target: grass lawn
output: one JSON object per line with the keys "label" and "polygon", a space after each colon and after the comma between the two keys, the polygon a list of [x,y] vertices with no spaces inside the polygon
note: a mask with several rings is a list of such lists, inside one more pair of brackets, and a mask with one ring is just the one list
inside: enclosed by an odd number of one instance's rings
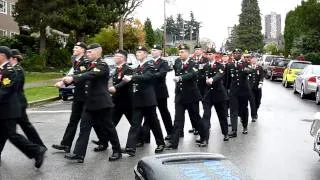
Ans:
{"label": "grass lawn", "polygon": [[55,79],[63,77],[62,73],[52,72],[26,72],[26,78],[25,76],[26,82],[27,83],[36,82],[49,80],[51,79]]}
{"label": "grass lawn", "polygon": [[44,86],[40,87],[37,87],[25,89],[25,94],[27,98],[28,102],[32,102],[35,101],[49,98],[56,97],[59,95],[58,89],[56,87],[50,86]]}

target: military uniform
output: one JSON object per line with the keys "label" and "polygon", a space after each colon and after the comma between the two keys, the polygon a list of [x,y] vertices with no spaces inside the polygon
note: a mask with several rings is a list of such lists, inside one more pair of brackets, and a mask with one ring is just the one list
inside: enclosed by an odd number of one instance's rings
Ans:
{"label": "military uniform", "polygon": [[179,143],[179,135],[184,126],[185,118],[185,111],[187,110],[190,117],[191,122],[194,128],[198,129],[198,124],[201,118],[199,114],[199,102],[201,98],[201,95],[197,86],[197,74],[196,63],[190,59],[189,59],[184,62],[179,58],[175,61],[174,68],[175,73],[176,77],[180,77],[180,81],[176,82],[175,95],[175,115],[174,126],[170,143],[167,147],[169,148],[176,149]]}
{"label": "military uniform", "polygon": [[[42,164],[43,160],[46,149],[37,144],[35,144],[16,132],[16,125],[19,120],[22,116],[22,106],[19,99],[19,86],[21,86],[17,77],[17,73],[15,69],[8,63],[10,62],[6,62],[0,66],[0,144],[3,146],[7,139],[9,139],[11,143],[24,153],[28,158],[35,158],[36,162],[35,165],[38,169]],[[7,47],[5,51],[10,51]],[[3,48],[4,47],[0,47],[2,52]],[[0,152],[2,152],[2,149],[0,149]]]}
{"label": "military uniform", "polygon": [[168,136],[169,135],[173,132],[172,131],[173,128],[171,116],[167,106],[167,99],[169,96],[168,89],[166,83],[166,77],[167,73],[169,70],[168,62],[162,59],[163,58],[159,58],[154,61],[155,72],[154,75],[155,82],[154,83],[154,87],[156,94],[158,107]]}
{"label": "military uniform", "polygon": [[259,108],[261,103],[262,91],[261,87],[263,83],[264,76],[263,72],[264,72],[262,67],[257,65],[252,65],[251,68],[252,68],[252,72],[249,75],[249,84],[251,89],[251,93],[249,103],[250,101],[251,116],[253,121],[255,121],[258,117],[258,116],[257,112]]}
{"label": "military uniform", "polygon": [[230,99],[230,115],[232,126],[233,135],[230,137],[236,137],[237,128],[238,124],[238,116],[240,116],[244,130],[243,133],[247,133],[248,117],[248,103],[250,95],[250,90],[249,85],[248,76],[251,71],[249,67],[249,64],[241,60],[233,62],[227,65],[227,81],[228,79],[227,85],[229,92],[228,94]]}
{"label": "military uniform", "polygon": [[122,80],[125,74],[126,75],[133,75],[133,70],[126,64],[124,64],[119,67],[117,67],[115,73],[112,78],[113,78],[113,85],[116,89],[116,93],[112,96],[113,101],[115,105],[113,112],[113,118],[112,118],[115,125],[116,127],[119,122],[123,114],[124,115],[125,115],[130,124],[132,123],[132,110],[133,112],[132,105],[132,95],[133,97],[132,83],[130,82],[126,82]]}
{"label": "military uniform", "polygon": [[[108,137],[112,145],[113,153],[120,153],[121,150],[117,132],[112,121],[112,109],[114,106],[110,95],[107,89],[109,77],[109,69],[108,65],[99,58],[89,64],[87,72],[78,74],[73,76],[74,83],[84,83],[84,92],[85,96],[84,113],[80,125],[80,131],[79,136],[76,143],[74,151],[73,150],[74,155],[66,155],[66,158],[71,159],[79,159],[79,157],[82,161],[86,153],[89,138],[92,125],[93,126],[97,126],[101,128],[101,133],[103,133],[103,137]],[[92,47],[101,47],[101,46],[95,45]],[[101,141],[100,136],[99,139]]]}
{"label": "military uniform", "polygon": [[158,146],[155,152],[161,152],[157,150],[160,146],[162,152],[164,145],[164,140],[159,121],[156,114],[156,108],[157,104],[156,95],[153,86],[153,74],[154,70],[153,61],[147,61],[138,66],[134,71],[132,78],[133,94],[133,112],[132,123],[129,131],[128,136],[126,147],[126,152],[133,156],[135,155],[136,147],[140,134],[141,129],[141,125],[143,118],[147,122],[155,137],[156,143]]}
{"label": "military uniform", "polygon": [[223,65],[217,62],[209,62],[204,68],[206,74],[206,78],[208,79],[212,78],[212,84],[206,84],[206,88],[203,100],[204,112],[201,122],[201,127],[199,132],[202,141],[208,141],[209,137],[210,122],[211,116],[211,112],[212,106],[214,106],[219,120],[222,133],[225,137],[225,140],[227,140],[228,132],[227,109],[227,101],[228,99],[227,92],[223,84],[223,80],[225,76],[225,71]]}
{"label": "military uniform", "polygon": [[203,97],[205,92],[206,86],[206,73],[204,69],[204,67],[208,61],[209,60],[201,55],[200,57],[195,56],[193,59],[196,63],[196,66],[198,70],[197,83],[198,88],[200,92],[202,99]]}

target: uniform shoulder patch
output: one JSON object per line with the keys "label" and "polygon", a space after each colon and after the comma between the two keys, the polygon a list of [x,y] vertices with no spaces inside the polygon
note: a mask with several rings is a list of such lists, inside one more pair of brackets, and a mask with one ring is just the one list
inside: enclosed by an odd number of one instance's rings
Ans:
{"label": "uniform shoulder patch", "polygon": [[4,78],[2,81],[2,82],[4,86],[9,85],[11,84],[11,80],[8,78]]}

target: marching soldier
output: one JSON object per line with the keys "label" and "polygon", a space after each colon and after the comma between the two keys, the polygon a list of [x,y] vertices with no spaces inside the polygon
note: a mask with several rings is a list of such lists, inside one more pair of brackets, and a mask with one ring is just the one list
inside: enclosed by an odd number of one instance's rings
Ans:
{"label": "marching soldier", "polygon": [[43,147],[47,149],[36,130],[29,120],[28,115],[27,117],[26,109],[28,105],[24,92],[25,74],[23,69],[20,64],[20,63],[23,59],[22,55],[18,49],[12,49],[11,52],[12,52],[12,56],[10,60],[10,65],[16,70],[17,74],[17,86],[19,94],[18,93],[21,106],[22,117],[18,119],[17,123],[18,123],[25,134],[27,136],[28,140]]}
{"label": "marching soldier", "polygon": [[[103,62],[101,57],[102,53],[102,47],[98,44],[90,44],[87,49],[87,56],[90,62],[90,63],[86,72],[77,74],[72,76],[68,76],[63,78],[63,82],[66,84],[76,83],[83,83],[85,96],[84,111],[80,125],[80,133],[74,149],[73,153],[67,154],[65,156],[66,159],[75,160],[80,163],[83,163],[87,148],[89,138],[92,126],[100,127],[100,132],[103,134],[102,137],[107,137],[110,141],[112,145],[113,152],[111,156],[109,157],[109,161],[114,161],[122,158],[120,145],[117,132],[112,121],[112,109],[114,106],[110,95],[107,88],[108,84],[109,76],[109,68],[107,64]],[[99,134],[98,136],[100,141],[101,141]]]}
{"label": "marching soldier", "polygon": [[174,81],[176,82],[175,97],[175,115],[173,133],[172,131],[171,139],[166,146],[166,149],[178,149],[180,131],[183,129],[185,120],[185,112],[187,109],[191,121],[194,128],[198,129],[198,125],[201,118],[199,114],[199,102],[201,98],[201,95],[198,88],[196,83],[197,79],[197,72],[196,63],[189,58],[189,47],[184,45],[180,45],[179,48],[179,54],[180,58],[176,59],[174,66],[175,76]]}
{"label": "marching soldier", "polygon": [[250,106],[251,110],[251,114],[252,122],[256,122],[256,121],[258,118],[258,113],[257,113],[261,103],[262,93],[262,89],[264,76],[263,72],[264,72],[262,67],[257,64],[257,60],[254,56],[251,60],[251,65],[252,71],[250,75],[249,73],[249,79],[251,91]]}
{"label": "marching soldier", "polygon": [[239,115],[242,121],[243,129],[242,134],[248,134],[247,128],[248,122],[248,103],[250,95],[250,91],[248,79],[248,76],[251,71],[249,64],[245,62],[241,59],[242,55],[242,50],[238,49],[233,50],[234,62],[227,65],[227,86],[229,93],[228,93],[230,100],[230,117],[232,125],[232,132],[228,135],[232,138],[237,137],[238,117]]}
{"label": "marching soldier", "polygon": [[[60,144],[55,144],[51,146],[55,149],[62,150],[69,153],[76,133],[79,122],[83,113],[84,106],[85,102],[85,82],[77,82],[73,85],[75,85],[72,105],[72,109],[69,122],[65,131],[64,135]],[[74,56],[73,65],[73,75],[77,75],[86,72],[88,68],[89,61],[85,55],[87,47],[85,43],[81,42],[77,42],[74,46],[73,51],[73,58]],[[99,145],[99,147],[95,148],[94,151],[101,151],[107,149],[107,143],[104,143],[104,145]],[[61,81],[55,84],[59,88],[66,85]],[[99,130],[95,130],[98,136],[103,136],[99,132]]]}
{"label": "marching soldier", "polygon": [[[18,78],[16,69],[9,64],[9,60],[12,55],[11,51],[8,47],[0,46],[0,146],[0,155],[2,151],[5,143],[8,138],[11,143],[24,153],[27,157],[31,159],[35,158],[35,167],[39,168],[43,165],[44,155],[47,149],[41,145],[35,144],[16,132],[16,125],[22,117],[22,105],[20,104],[19,95],[20,92],[19,87],[21,86]],[[1,157],[0,160],[1,163]]]}
{"label": "marching soldier", "polygon": [[117,67],[115,73],[112,78],[113,78],[113,86],[109,87],[109,91],[112,95],[112,98],[115,105],[113,113],[113,121],[116,127],[119,122],[122,116],[125,115],[127,119],[130,124],[132,123],[132,98],[133,92],[132,88],[132,84],[130,81],[129,83],[123,80],[124,75],[125,76],[129,76],[133,75],[133,70],[126,64],[127,58],[127,52],[123,50],[118,50],[115,54],[115,62]]}
{"label": "marching soldier", "polygon": [[166,76],[168,71],[169,73],[169,67],[168,62],[162,59],[161,56],[162,52],[162,48],[158,45],[154,45],[154,46],[151,53],[154,60],[154,66],[155,70],[154,77],[155,81],[154,83],[154,87],[157,99],[158,108],[160,112],[167,134],[166,140],[170,139],[173,127],[171,116],[167,106],[167,99],[169,96],[168,89],[166,83]]}
{"label": "marching soldier", "polygon": [[131,76],[124,76],[123,80],[127,82],[132,82],[133,90],[133,110],[132,123],[129,131],[128,136],[126,147],[123,151],[131,156],[135,156],[136,148],[140,134],[141,129],[141,125],[143,118],[150,127],[155,137],[157,146],[154,153],[159,153],[163,151],[165,145],[161,128],[159,121],[157,117],[156,110],[157,103],[156,96],[153,86],[153,76],[154,70],[153,61],[147,61],[147,49],[141,46],[139,46],[136,52],[136,56],[140,63],[138,67],[134,70],[134,74]]}
{"label": "marching soldier", "polygon": [[225,75],[225,69],[222,64],[216,61],[214,49],[208,49],[207,52],[210,62],[205,65],[204,69],[206,73],[206,87],[204,96],[203,101],[204,111],[202,119],[200,124],[200,131],[199,131],[201,139],[196,141],[200,147],[206,147],[208,143],[209,137],[210,122],[211,116],[211,112],[212,106],[214,106],[219,120],[222,133],[224,136],[224,142],[229,140],[228,134],[227,107],[227,92],[223,84],[223,80]]}
{"label": "marching soldier", "polygon": [[[203,98],[205,90],[206,84],[206,80],[204,68],[205,65],[208,61],[208,59],[203,56],[203,51],[200,45],[196,45],[194,48],[194,50],[195,50],[193,59],[196,63],[196,68],[198,69],[197,82],[197,86],[200,92],[201,96],[201,98]],[[194,133],[194,135],[198,135],[198,131],[193,125],[193,129],[189,130],[189,133]]]}

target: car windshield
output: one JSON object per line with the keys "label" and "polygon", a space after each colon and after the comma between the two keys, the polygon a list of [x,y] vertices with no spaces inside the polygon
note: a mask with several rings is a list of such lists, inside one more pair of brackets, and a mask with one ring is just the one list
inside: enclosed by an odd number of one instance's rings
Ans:
{"label": "car windshield", "polygon": [[294,62],[293,64],[292,62],[291,68],[294,69],[302,69],[310,63],[302,62]]}
{"label": "car windshield", "polygon": [[320,66],[314,66],[312,69],[312,74],[319,75],[320,75]]}
{"label": "car windshield", "polygon": [[272,64],[271,62],[271,66],[279,66],[279,63],[283,61],[283,59],[273,59]]}
{"label": "car windshield", "polygon": [[278,65],[280,67],[286,67],[288,65],[289,61],[290,60],[283,60],[279,62]]}
{"label": "car windshield", "polygon": [[273,56],[267,56],[265,60],[265,62],[271,62],[273,58]]}

